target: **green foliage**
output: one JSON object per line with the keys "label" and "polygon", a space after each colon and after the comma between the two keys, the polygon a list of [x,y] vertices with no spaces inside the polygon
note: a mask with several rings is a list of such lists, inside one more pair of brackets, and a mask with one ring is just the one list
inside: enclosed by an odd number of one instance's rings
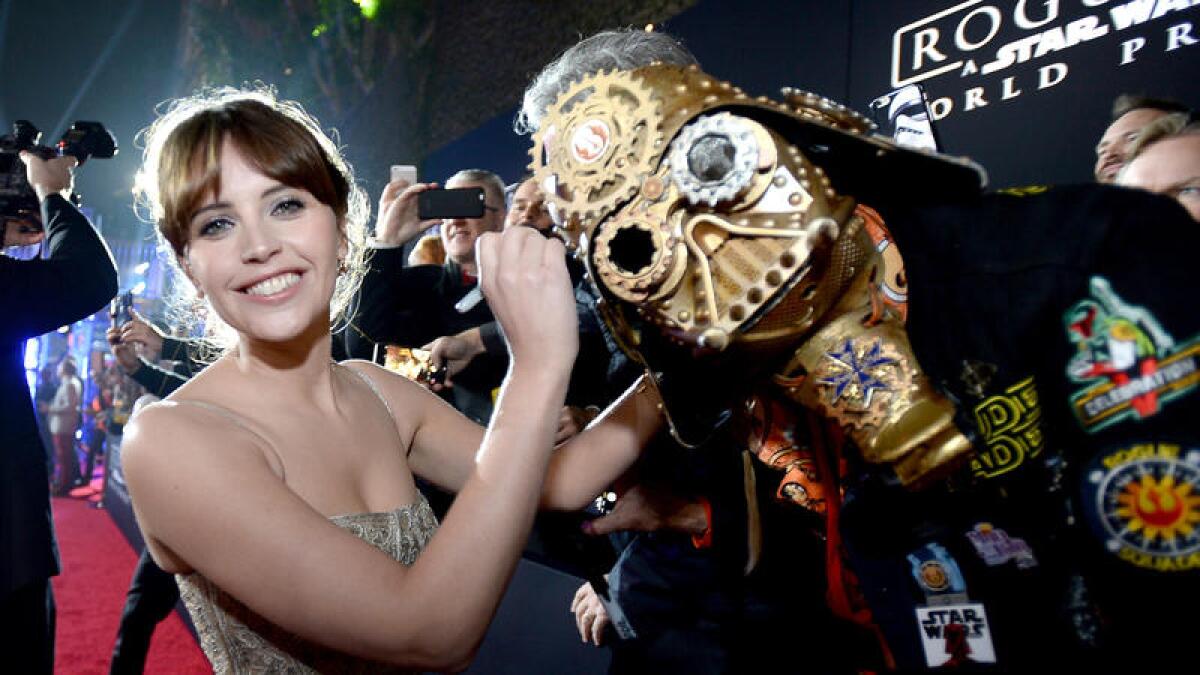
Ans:
{"label": "green foliage", "polygon": [[190,0],[187,12],[187,80],[191,88],[218,85],[235,85],[259,81],[274,85],[284,97],[303,101],[317,114],[338,120],[398,68],[427,61],[431,48],[433,0]]}

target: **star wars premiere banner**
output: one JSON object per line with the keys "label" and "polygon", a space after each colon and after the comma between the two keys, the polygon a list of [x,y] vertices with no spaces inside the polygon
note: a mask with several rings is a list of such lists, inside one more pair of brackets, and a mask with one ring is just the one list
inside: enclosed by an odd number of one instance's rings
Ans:
{"label": "star wars premiere banner", "polygon": [[893,2],[858,0],[852,3],[849,103],[862,110],[877,96],[915,82],[924,86],[945,152],[973,156],[987,166],[995,188],[1016,184],[1081,182],[1090,179],[1095,143],[1107,124],[1113,98],[1124,92],[1174,98],[1200,107],[1200,0],[908,0]]}

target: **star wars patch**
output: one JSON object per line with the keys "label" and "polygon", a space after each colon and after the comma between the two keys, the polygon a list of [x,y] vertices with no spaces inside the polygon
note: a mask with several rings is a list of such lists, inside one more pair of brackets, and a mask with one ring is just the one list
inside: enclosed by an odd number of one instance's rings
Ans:
{"label": "star wars patch", "polygon": [[1138,567],[1165,573],[1200,569],[1200,493],[1200,450],[1169,443],[1142,443],[1126,445],[1099,454],[1085,475],[1083,487],[1084,515],[1095,534],[1101,538],[1107,551],[1121,560]]}
{"label": "star wars patch", "polygon": [[985,609],[983,604],[974,603],[929,607],[916,607],[916,616],[927,666],[932,668],[945,667],[961,667],[973,663],[996,663],[996,657]]}
{"label": "star wars patch", "polygon": [[1085,386],[1071,395],[1071,406],[1085,431],[1094,432],[1124,420],[1140,420],[1154,415],[1167,403],[1193,390],[1200,381],[1200,337],[1177,344],[1146,308],[1127,304],[1114,292],[1106,279],[1096,276],[1091,279],[1092,298],[1080,301],[1064,315],[1066,333],[1079,351],[1068,363],[1067,372],[1069,379]]}
{"label": "star wars patch", "polygon": [[966,583],[957,563],[944,547],[936,543],[928,543],[906,556],[910,564],[912,577],[930,605],[939,605],[966,602]]}
{"label": "star wars patch", "polygon": [[965,535],[981,558],[989,566],[1000,566],[1012,560],[1020,570],[1036,567],[1037,561],[1031,548],[1023,539],[1010,537],[1005,530],[994,527],[991,523],[979,522]]}
{"label": "star wars patch", "polygon": [[977,477],[992,478],[1016,469],[1028,459],[1040,455],[1044,447],[1041,423],[1042,412],[1034,379],[1029,377],[1007,388],[1003,393],[989,397],[974,407],[973,414],[983,443],[971,460],[972,471]]}

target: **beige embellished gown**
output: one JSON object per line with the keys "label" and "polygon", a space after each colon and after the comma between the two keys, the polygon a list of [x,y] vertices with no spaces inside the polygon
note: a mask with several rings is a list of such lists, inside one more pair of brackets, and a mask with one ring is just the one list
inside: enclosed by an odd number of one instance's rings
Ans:
{"label": "beige embellished gown", "polygon": [[[397,668],[352,657],[304,640],[271,624],[222,591],[200,574],[176,575],[182,596],[199,634],[202,648],[217,675],[236,675],[266,673],[306,674],[317,673],[385,673],[404,672]],[[437,520],[425,498],[419,494],[416,503],[388,512],[345,515],[331,518],[331,522],[374,546],[405,565],[411,565],[437,528]]]}

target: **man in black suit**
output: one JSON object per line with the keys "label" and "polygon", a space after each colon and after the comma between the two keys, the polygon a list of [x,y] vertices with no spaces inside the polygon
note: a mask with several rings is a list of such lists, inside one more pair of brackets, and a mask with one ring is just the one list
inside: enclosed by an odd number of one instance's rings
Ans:
{"label": "man in black suit", "polygon": [[64,196],[70,193],[75,158],[64,157],[46,160],[22,152],[29,182],[40,204],[40,215],[4,216],[4,246],[36,244],[43,238],[48,242],[48,256],[23,262],[0,254],[0,394],[0,495],[4,495],[0,516],[0,651],[7,671],[24,673],[51,673],[53,669],[55,611],[50,579],[60,571],[51,518],[46,458],[25,376],[23,353],[26,340],[85,317],[104,306],[118,291],[118,274],[109,249],[85,217]]}

